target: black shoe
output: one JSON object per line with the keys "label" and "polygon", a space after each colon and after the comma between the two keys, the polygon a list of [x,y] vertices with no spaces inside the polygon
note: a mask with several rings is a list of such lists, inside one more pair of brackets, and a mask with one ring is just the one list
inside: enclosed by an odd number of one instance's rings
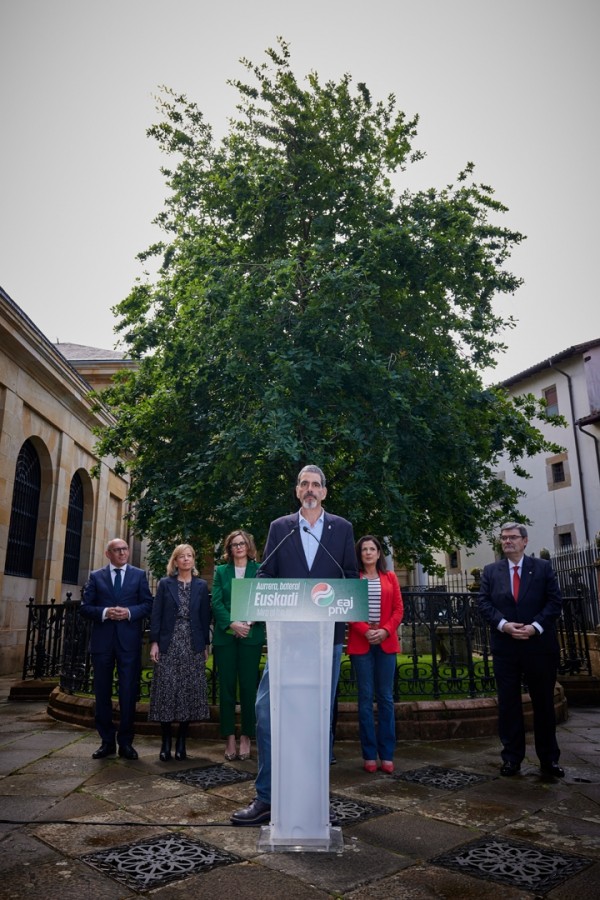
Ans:
{"label": "black shoe", "polygon": [[249,806],[244,809],[236,811],[231,815],[230,820],[233,825],[242,826],[254,826],[270,822],[271,810],[270,805],[256,797]]}
{"label": "black shoe", "polygon": [[138,760],[138,754],[136,750],[130,745],[120,745],[118,752],[119,757],[123,757],[129,760]]}
{"label": "black shoe", "polygon": [[171,723],[161,723],[162,740],[161,749],[159,755],[159,759],[164,762],[170,761],[172,757],[171,753],[172,745]]}
{"label": "black shoe", "polygon": [[565,778],[565,772],[563,768],[559,766],[557,762],[552,762],[552,763],[541,765],[540,768],[541,777],[545,780],[551,780],[555,778]]}
{"label": "black shoe", "polygon": [[101,759],[111,755],[115,755],[116,751],[116,747],[115,743],[102,742],[100,746],[92,755],[92,759]]}
{"label": "black shoe", "polygon": [[188,722],[180,723],[177,736],[176,744],[175,759],[179,761],[187,759],[186,744],[186,739],[188,732]]}
{"label": "black shoe", "polygon": [[514,762],[510,761],[505,761],[500,770],[500,775],[503,776],[510,777],[515,775],[519,772],[521,767],[519,763]]}

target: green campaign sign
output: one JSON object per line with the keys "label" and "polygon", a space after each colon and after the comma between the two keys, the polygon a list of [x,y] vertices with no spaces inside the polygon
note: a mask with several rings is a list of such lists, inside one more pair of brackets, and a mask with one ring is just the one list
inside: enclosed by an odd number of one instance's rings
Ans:
{"label": "green campaign sign", "polygon": [[232,584],[231,621],[331,621],[336,622],[368,621],[368,588],[366,580],[356,579],[276,579],[261,577],[253,579],[233,579]]}

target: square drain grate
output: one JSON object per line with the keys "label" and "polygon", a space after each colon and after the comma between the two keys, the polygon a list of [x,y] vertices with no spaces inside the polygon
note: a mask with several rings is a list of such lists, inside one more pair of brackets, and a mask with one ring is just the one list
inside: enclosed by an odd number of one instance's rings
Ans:
{"label": "square drain grate", "polygon": [[165,773],[161,776],[205,790],[219,786],[239,783],[255,780],[255,775],[240,771],[232,767],[220,764],[173,772]]}
{"label": "square drain grate", "polygon": [[83,861],[107,876],[116,880],[134,890],[146,890],[188,877],[193,874],[207,872],[217,867],[242,862],[242,859],[201,841],[194,841],[177,834],[166,834],[153,839],[143,840],[124,846],[98,852],[82,857]]}
{"label": "square drain grate", "polygon": [[553,850],[547,851],[535,846],[491,836],[480,839],[472,843],[428,860],[432,863],[454,871],[534,892],[548,892],[562,882],[593,863],[593,860],[574,856]]}
{"label": "square drain grate", "polygon": [[427,766],[419,769],[403,772],[397,772],[393,778],[452,791],[490,780],[488,776],[435,766]]}
{"label": "square drain grate", "polygon": [[385,815],[394,811],[393,809],[364,802],[338,795],[330,795],[330,812],[332,820],[339,826],[347,826],[377,816]]}

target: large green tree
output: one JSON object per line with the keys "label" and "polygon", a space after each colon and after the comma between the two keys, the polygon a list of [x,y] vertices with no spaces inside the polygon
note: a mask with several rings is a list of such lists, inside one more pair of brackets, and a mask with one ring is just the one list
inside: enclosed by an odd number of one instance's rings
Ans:
{"label": "large green tree", "polygon": [[140,364],[138,372],[124,375],[104,397],[117,421],[100,436],[99,452],[124,457],[131,476],[134,527],[151,539],[155,561],[179,536],[205,544],[216,541],[231,527],[247,526],[262,541],[271,518],[296,508],[292,488],[298,469],[307,462],[321,465],[328,476],[331,509],[353,521],[357,535],[370,531],[390,539],[400,559],[429,561],[431,552],[460,542],[471,546],[497,519],[514,515],[519,493],[495,477],[494,468],[503,452],[514,462],[548,447],[532,420],[546,414],[531,396],[515,405],[501,390],[484,388],[481,374],[502,348],[501,335],[507,324],[492,310],[494,296],[515,292],[520,281],[506,269],[507,257],[523,236],[498,224],[505,210],[488,187],[475,183],[470,163],[447,188],[415,192],[402,189],[403,171],[421,156],[412,149],[417,123],[397,110],[394,96],[375,102],[364,84],[354,86],[350,76],[323,84],[313,72],[301,83],[292,72],[288,45],[281,39],[260,66],[243,59],[247,80],[232,81],[240,101],[226,136],[217,143],[196,104],[165,89],[159,102],[162,121],[149,130],[173,165],[163,169],[169,191],[159,222],[166,238],[141,256],[161,262],[157,277],[142,279],[116,308],[123,342]]}

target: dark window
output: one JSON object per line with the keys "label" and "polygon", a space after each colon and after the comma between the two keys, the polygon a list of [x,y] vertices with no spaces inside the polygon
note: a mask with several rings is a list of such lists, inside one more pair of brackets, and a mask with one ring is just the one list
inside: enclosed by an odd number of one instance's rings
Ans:
{"label": "dark window", "polygon": [[458,568],[459,563],[458,552],[456,549],[449,552],[449,568],[453,569]]}
{"label": "dark window", "polygon": [[559,412],[556,384],[542,391],[547,404],[547,412],[556,416]]}
{"label": "dark window", "polygon": [[63,563],[62,581],[71,584],[77,584],[79,575],[81,542],[82,534],[84,506],[83,485],[80,475],[76,472],[71,481]]}
{"label": "dark window", "polygon": [[8,539],[5,570],[7,574],[28,577],[32,577],[41,485],[41,468],[38,455],[31,441],[27,440],[22,446],[17,460]]}
{"label": "dark window", "polygon": [[562,547],[568,547],[572,546],[572,536],[571,532],[566,532],[564,533],[559,533],[558,536],[559,545],[562,549]]}
{"label": "dark window", "polygon": [[564,463],[562,461],[552,464],[552,479],[554,484],[560,483],[565,481]]}

